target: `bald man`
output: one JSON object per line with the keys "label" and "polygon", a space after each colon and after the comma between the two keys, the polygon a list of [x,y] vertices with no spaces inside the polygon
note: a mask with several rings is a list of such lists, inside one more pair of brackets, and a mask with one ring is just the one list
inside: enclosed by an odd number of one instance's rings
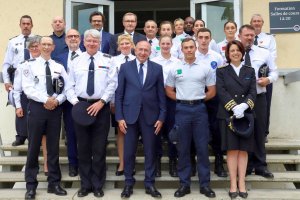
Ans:
{"label": "bald man", "polygon": [[65,41],[65,25],[66,27],[65,20],[60,16],[56,16],[52,19],[52,23],[51,23],[53,30],[53,34],[51,35],[50,36],[54,42],[55,47],[54,50],[51,55],[51,58],[56,61],[58,60],[58,56],[63,53],[68,52],[68,47]]}

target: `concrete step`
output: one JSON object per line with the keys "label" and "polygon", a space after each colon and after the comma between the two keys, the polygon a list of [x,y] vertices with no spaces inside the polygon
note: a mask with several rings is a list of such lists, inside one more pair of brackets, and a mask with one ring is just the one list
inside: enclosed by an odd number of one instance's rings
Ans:
{"label": "concrete step", "polygon": [[[248,200],[299,200],[300,194],[300,190],[292,189],[253,189],[248,191]],[[92,200],[96,199],[92,193],[87,196],[83,198],[77,198],[77,190],[79,190],[75,188],[71,188],[67,189],[68,195],[66,196],[57,196],[53,194],[48,194],[46,189],[37,189],[36,199],[39,200]],[[26,190],[24,189],[0,189],[0,200],[23,200]],[[103,200],[116,200],[121,199],[120,195],[123,189],[104,189],[105,196],[100,199]],[[190,194],[183,197],[179,199],[182,200],[206,200],[210,199],[199,193],[199,191],[197,188],[193,188]],[[146,196],[144,189],[134,189],[134,193],[130,198],[130,200],[151,200],[155,199],[147,195]],[[162,195],[162,200],[178,200],[178,198],[173,197],[176,188],[170,189],[160,189],[158,188]],[[216,198],[210,198],[216,200],[230,200],[228,193],[228,189],[213,189],[216,193]],[[241,200],[243,198],[236,198],[237,200]]]}
{"label": "concrete step", "polygon": [[[255,175],[251,175],[246,177],[246,181],[255,182],[300,182],[300,172],[298,171],[288,171],[284,172],[273,172],[274,176],[274,179],[269,179],[259,176]],[[1,172],[0,175],[0,182],[24,182],[24,178],[25,176],[24,172]],[[178,178],[171,177],[168,173],[167,171],[162,171],[162,177],[156,178],[156,182],[171,182],[178,181]],[[106,180],[109,182],[110,181],[116,182],[120,181],[124,181],[124,176],[115,176],[115,172],[113,171],[107,171],[107,176]],[[69,177],[67,173],[63,171],[62,176],[62,181],[64,182],[68,182],[79,181],[79,176],[73,177]],[[211,173],[211,181],[215,181],[220,182],[229,181],[229,177],[225,178],[221,178],[216,176],[212,171]],[[135,177],[136,181],[140,182],[144,181],[144,172],[142,171],[137,171]],[[37,178],[38,180],[43,182],[47,181],[47,177],[42,173],[40,173]],[[194,182],[198,182],[198,176],[195,176],[190,179]]]}
{"label": "concrete step", "polygon": [[[267,157],[267,163],[274,164],[299,164],[300,162],[300,155],[284,154],[268,154]],[[26,161],[26,156],[6,156],[4,157],[0,157],[0,165],[10,165],[14,166],[19,165],[25,165]],[[118,157],[114,156],[107,156],[106,159],[107,164],[117,164],[119,161]],[[68,164],[68,158],[64,156],[62,156],[58,159],[60,159],[60,163],[61,165],[66,164]],[[144,162],[144,157],[140,156],[136,157],[136,163],[139,164],[143,164]],[[165,157],[162,157],[161,162],[163,164],[168,164],[169,160],[168,157],[163,156]],[[214,156],[210,156],[209,159],[212,164],[215,160]],[[39,163],[43,165],[43,157],[39,157]],[[226,161],[226,156],[224,156],[224,157]]]}

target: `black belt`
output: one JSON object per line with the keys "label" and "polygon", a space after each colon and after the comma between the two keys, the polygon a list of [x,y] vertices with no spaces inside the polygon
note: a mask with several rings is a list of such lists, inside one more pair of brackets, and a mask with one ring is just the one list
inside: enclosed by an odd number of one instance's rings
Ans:
{"label": "black belt", "polygon": [[260,96],[264,96],[265,94],[265,92],[263,92],[259,94],[257,94],[258,98]]}
{"label": "black belt", "polygon": [[185,104],[192,105],[199,104],[204,102],[204,99],[201,99],[197,100],[176,100],[177,103]]}
{"label": "black belt", "polygon": [[100,100],[101,99],[87,99],[79,97],[78,98],[79,101],[84,101],[90,103],[94,103]]}

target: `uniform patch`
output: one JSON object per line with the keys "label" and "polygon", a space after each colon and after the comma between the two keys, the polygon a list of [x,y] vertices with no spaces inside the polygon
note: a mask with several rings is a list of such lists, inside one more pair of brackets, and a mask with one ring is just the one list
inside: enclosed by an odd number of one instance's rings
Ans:
{"label": "uniform patch", "polygon": [[178,75],[181,74],[182,74],[182,69],[180,69],[176,70],[176,71]]}
{"label": "uniform patch", "polygon": [[35,75],[34,82],[36,85],[39,81],[38,77],[36,76]]}
{"label": "uniform patch", "polygon": [[110,69],[109,68],[108,66],[98,66],[98,68],[106,69]]}
{"label": "uniform patch", "polygon": [[216,61],[212,61],[211,64],[212,69],[216,69],[217,67],[217,62]]}
{"label": "uniform patch", "polygon": [[223,46],[222,49],[222,51],[225,51],[226,50],[226,46]]}
{"label": "uniform patch", "polygon": [[27,69],[23,70],[23,73],[25,77],[28,77],[29,73],[29,71],[30,70]]}
{"label": "uniform patch", "polygon": [[160,51],[158,50],[160,50],[160,46],[156,46],[156,50]]}
{"label": "uniform patch", "polygon": [[103,53],[103,56],[109,58],[111,58],[111,55]]}

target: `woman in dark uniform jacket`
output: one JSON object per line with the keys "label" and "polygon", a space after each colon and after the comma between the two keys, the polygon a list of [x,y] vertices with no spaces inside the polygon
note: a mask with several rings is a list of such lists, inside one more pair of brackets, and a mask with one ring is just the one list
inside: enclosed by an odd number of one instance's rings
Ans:
{"label": "woman in dark uniform jacket", "polygon": [[[220,126],[222,138],[222,150],[227,151],[227,164],[230,176],[230,188],[229,195],[231,198],[235,198],[239,195],[243,198],[247,198],[247,192],[245,186],[245,179],[248,157],[248,151],[252,152],[254,143],[253,135],[246,139],[236,135],[228,127],[226,121],[230,116],[235,115],[238,119],[244,117],[244,112],[252,113],[256,96],[256,81],[254,68],[242,65],[243,57],[245,53],[245,50],[241,42],[235,40],[228,43],[226,48],[225,55],[228,63],[228,65],[218,68],[216,72],[217,78],[216,77],[217,94],[219,98],[219,105],[217,117],[220,119]],[[237,176],[239,177],[237,186]],[[239,192],[237,192],[237,188],[239,188]]]}

